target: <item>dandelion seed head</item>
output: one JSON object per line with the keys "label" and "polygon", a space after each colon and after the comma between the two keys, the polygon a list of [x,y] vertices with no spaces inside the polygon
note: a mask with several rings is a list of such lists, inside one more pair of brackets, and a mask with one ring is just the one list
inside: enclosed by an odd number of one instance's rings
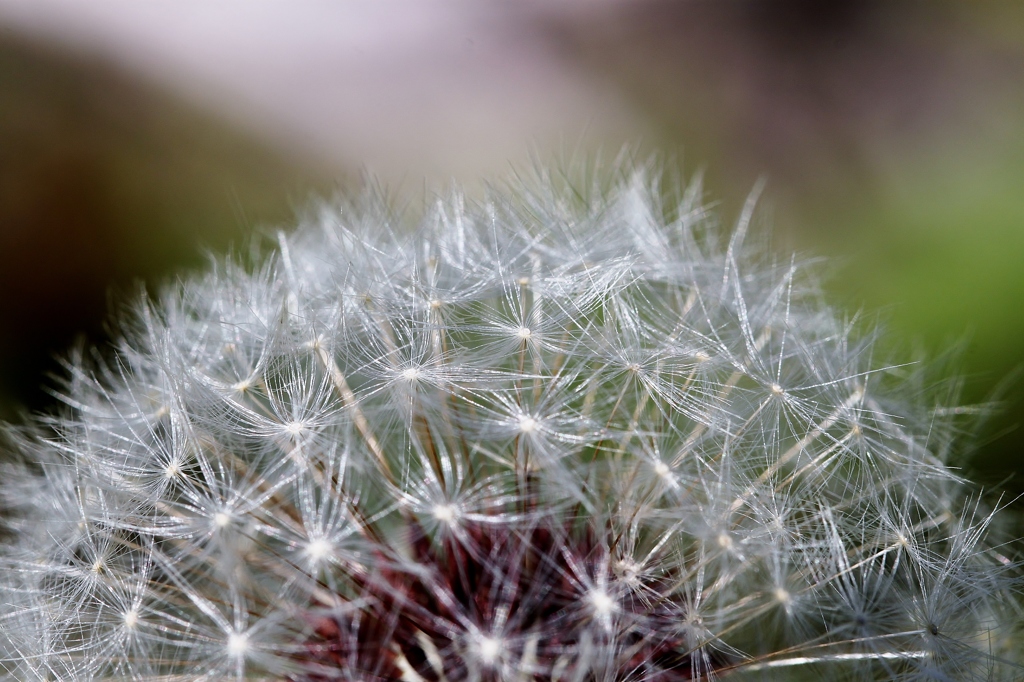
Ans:
{"label": "dandelion seed head", "polygon": [[807,266],[762,251],[751,229],[753,198],[734,227],[719,227],[697,184],[672,197],[657,174],[622,167],[613,181],[567,187],[564,175],[541,173],[535,185],[473,202],[456,190],[412,225],[371,200],[313,211],[293,233],[280,232],[268,261],[253,268],[229,261],[139,303],[114,350],[69,358],[64,412],[7,432],[18,462],[0,469],[0,680],[172,680],[402,681],[545,680],[680,682],[794,669],[834,679],[1012,679],[1019,671],[1020,545],[1001,534],[1002,519],[947,462],[956,454],[966,412],[943,402],[937,410],[903,364],[880,362],[876,331],[851,324],[828,307]]}

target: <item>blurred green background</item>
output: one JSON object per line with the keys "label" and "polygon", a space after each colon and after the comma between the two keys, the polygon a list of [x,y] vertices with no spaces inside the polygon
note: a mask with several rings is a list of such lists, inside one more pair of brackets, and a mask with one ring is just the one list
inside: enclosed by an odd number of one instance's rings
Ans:
{"label": "blurred green background", "polygon": [[[537,152],[542,158],[573,146],[614,151],[623,141],[640,140],[644,149],[675,155],[687,173],[704,168],[709,196],[731,222],[758,176],[769,179],[763,212],[771,217],[773,243],[782,252],[828,256],[826,288],[848,310],[880,311],[889,343],[906,357],[917,348],[933,356],[960,342],[965,405],[1001,400],[1001,409],[984,423],[967,468],[989,486],[1024,493],[1024,380],[1003,381],[1024,364],[1024,5],[1019,3],[871,2],[805,0],[713,2],[653,0],[475,5],[434,0],[394,29],[395,16],[361,2],[303,22],[280,22],[291,40],[268,39],[226,14],[203,21],[232,27],[232,41],[141,14],[137,31],[129,14],[86,16],[78,33],[74,16],[0,5],[0,416],[16,420],[27,410],[52,409],[45,376],[78,335],[102,344],[109,305],[130,295],[137,280],[152,288],[204,263],[204,253],[244,242],[248,232],[289,223],[309,198],[356,186],[362,167],[405,186],[490,175]],[[196,8],[185,1],[168,10],[180,18]],[[122,20],[104,34],[104,16]],[[222,89],[235,106],[208,95]],[[332,22],[357,28],[331,34]],[[192,58],[190,41],[210,59]],[[411,5],[382,3],[398,13]]]}

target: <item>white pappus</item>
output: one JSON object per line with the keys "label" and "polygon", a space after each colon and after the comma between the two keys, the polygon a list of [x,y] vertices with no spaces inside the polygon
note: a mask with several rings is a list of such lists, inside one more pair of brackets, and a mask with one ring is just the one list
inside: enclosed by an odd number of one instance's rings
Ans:
{"label": "white pappus", "polygon": [[660,172],[619,166],[606,184],[570,184],[550,172],[472,204],[455,192],[409,226],[373,200],[322,208],[279,241],[262,266],[247,268],[228,260],[134,308],[110,357],[70,359],[60,415],[8,433],[20,460],[2,471],[6,537],[0,557],[0,673],[10,680],[323,680],[661,682],[695,679],[978,680],[1020,678],[1019,574],[1012,546],[996,540],[990,513],[947,463],[955,432],[949,415],[926,404],[895,369],[873,359],[872,334],[836,317],[802,267],[745,245],[753,197],[732,232],[719,228],[696,182],[667,202]]}

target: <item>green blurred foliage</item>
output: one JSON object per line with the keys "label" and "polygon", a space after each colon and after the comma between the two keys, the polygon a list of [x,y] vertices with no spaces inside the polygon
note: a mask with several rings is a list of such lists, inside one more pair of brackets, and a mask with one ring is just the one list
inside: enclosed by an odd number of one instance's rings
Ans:
{"label": "green blurred foliage", "polygon": [[[820,206],[815,212],[818,220],[831,222],[832,230],[815,241],[818,252],[843,256],[848,261],[827,285],[849,305],[882,310],[889,339],[904,339],[921,345],[925,357],[935,357],[953,346],[961,347],[952,365],[964,377],[963,403],[984,405],[976,449],[965,463],[973,477],[995,488],[1024,494],[1024,401],[1024,273],[1024,133],[1023,125],[1017,142],[1000,148],[994,146],[981,158],[948,150],[945,156],[927,163],[908,164],[888,189],[869,196],[847,213],[827,215]],[[856,240],[836,238],[842,234],[858,236]]]}

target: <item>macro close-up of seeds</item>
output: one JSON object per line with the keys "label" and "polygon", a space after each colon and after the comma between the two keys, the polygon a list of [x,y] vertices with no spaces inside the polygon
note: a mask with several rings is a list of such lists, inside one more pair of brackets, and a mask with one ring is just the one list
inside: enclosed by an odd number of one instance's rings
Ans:
{"label": "macro close-up of seeds", "polygon": [[1021,678],[1020,550],[999,507],[954,468],[968,413],[922,366],[878,351],[878,328],[827,303],[817,282],[818,265],[771,249],[757,220],[758,187],[728,224],[708,204],[699,179],[686,184],[648,164],[623,161],[568,177],[547,169],[496,187],[477,200],[454,190],[404,214],[370,192],[307,209],[294,230],[276,232],[250,257],[216,257],[205,271],[138,299],[116,318],[113,350],[83,346],[65,358],[56,411],[7,428],[1,490],[4,541],[0,553],[0,669],[9,680],[555,681],[634,682],[723,679],[996,680]]}

